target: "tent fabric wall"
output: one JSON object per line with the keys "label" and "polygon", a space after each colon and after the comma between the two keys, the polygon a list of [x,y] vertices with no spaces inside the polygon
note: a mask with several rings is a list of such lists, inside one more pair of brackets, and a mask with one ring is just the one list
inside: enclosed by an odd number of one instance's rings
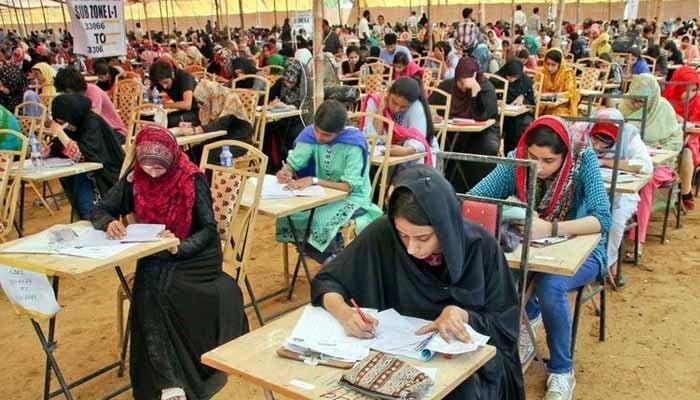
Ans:
{"label": "tent fabric wall", "polygon": [[[288,5],[291,16],[297,10],[311,10],[311,0],[244,0],[244,15],[246,28],[254,25],[265,26],[272,26],[274,22],[273,11],[276,2],[278,23],[281,23],[286,15],[285,10]],[[207,19],[214,21],[216,13],[213,0],[168,0],[168,16],[172,24],[173,15],[179,28],[195,27],[199,28],[203,27]],[[40,6],[43,1],[46,19],[50,27],[58,28],[64,26],[61,10],[62,3],[51,0],[15,0],[21,25],[26,22],[28,30],[43,29],[44,15]],[[161,26],[159,2],[147,0],[146,5],[149,18],[146,22],[143,3],[128,3],[125,8],[127,29],[132,30],[135,22],[140,21],[144,29],[160,30]],[[410,13],[407,0],[359,0],[360,10],[371,9],[373,17],[382,13],[388,22],[404,21]],[[612,18],[622,18],[625,2],[620,0],[609,1],[601,0],[580,0],[581,16],[603,19]],[[433,20],[451,22],[458,20],[462,9],[468,5],[478,9],[479,0],[431,0],[432,6],[431,11]],[[698,15],[698,5],[694,2],[682,0],[664,1],[663,15],[668,17]],[[486,21],[500,19],[511,20],[511,0],[484,0]],[[234,26],[239,26],[239,0],[220,0],[221,23],[225,25],[227,20]],[[17,20],[12,0],[0,0],[0,20],[7,29],[18,29]],[[565,20],[574,20],[576,16],[576,0],[566,0]],[[639,10],[642,17],[654,11],[648,0],[641,0]],[[324,11],[324,17],[334,23],[338,21],[337,9],[328,7]],[[428,0],[410,0],[411,8],[418,11],[425,10]],[[353,10],[343,9],[343,17],[351,26],[355,21],[357,13]],[[546,10],[546,2],[520,3],[528,14],[535,5]],[[69,19],[67,8],[65,17]],[[336,2],[331,0],[326,5]],[[174,3],[176,7],[169,7]],[[165,6],[162,10],[165,15]]]}

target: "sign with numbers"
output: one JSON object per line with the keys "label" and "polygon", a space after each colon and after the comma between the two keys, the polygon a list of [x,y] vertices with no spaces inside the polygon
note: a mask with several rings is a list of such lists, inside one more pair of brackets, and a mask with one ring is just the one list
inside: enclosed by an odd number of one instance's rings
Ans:
{"label": "sign with numbers", "polygon": [[124,11],[124,0],[67,0],[68,7],[71,19],[71,32],[74,38],[74,53],[91,58],[95,58],[126,55],[126,41]]}

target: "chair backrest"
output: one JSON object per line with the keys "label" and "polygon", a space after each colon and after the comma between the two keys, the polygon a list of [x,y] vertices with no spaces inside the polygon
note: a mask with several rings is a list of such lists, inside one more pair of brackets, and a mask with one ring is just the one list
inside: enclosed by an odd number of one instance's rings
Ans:
{"label": "chair backrest", "polygon": [[[378,187],[379,193],[377,200],[377,205],[381,208],[383,208],[388,187],[388,182],[390,154],[388,148],[391,144],[394,127],[394,121],[378,114],[363,112],[354,112],[348,114],[348,120],[351,121],[363,119],[367,125],[369,116],[375,121],[381,121],[384,127],[384,131],[373,134],[365,134],[368,144],[368,166],[374,160],[378,169],[372,179],[372,183],[371,198],[375,198],[375,193]],[[379,151],[383,144],[385,150],[383,153]]]}
{"label": "chair backrest", "polygon": [[130,118],[132,118],[134,109],[141,104],[143,98],[142,93],[143,87],[139,80],[135,79],[120,79],[115,85],[113,100],[115,108],[120,117],[127,127],[131,123]]}
{"label": "chair backrest", "polygon": [[437,86],[440,82],[442,78],[444,71],[444,63],[443,61],[433,57],[429,57],[425,56],[414,60],[424,71],[424,75],[423,78],[425,87],[432,87]]}
{"label": "chair backrest", "polygon": [[[499,83],[499,85],[496,85],[497,89],[495,91],[498,99],[499,111],[499,122],[500,138],[500,142],[503,143],[503,128],[505,115],[505,111],[507,103],[507,96],[509,85],[509,81],[506,79],[498,75],[489,73],[484,73],[484,76],[489,79],[493,83]],[[500,146],[501,150],[498,154],[502,155],[502,150],[503,146]]]}
{"label": "chair backrest", "polygon": [[275,82],[281,77],[283,72],[285,68],[283,66],[275,65],[268,65],[261,68],[267,79],[274,83]]}
{"label": "chair backrest", "polygon": [[50,95],[39,95],[40,100],[41,104],[45,106],[49,112],[50,112],[53,99],[57,96],[53,94],[48,94]]}
{"label": "chair backrest", "polygon": [[[167,114],[163,108],[149,103],[148,104],[144,103],[134,107],[131,115],[128,119],[129,123],[127,126],[127,133],[124,146],[127,151],[132,145],[139,130],[146,126],[152,125],[156,126],[167,127]],[[152,115],[154,120],[149,120],[142,118],[145,116],[151,116]]]}
{"label": "chair backrest", "polygon": [[381,58],[377,57],[372,57],[370,56],[365,58],[365,64],[369,64],[379,62],[383,63],[383,61]]}
{"label": "chair backrest", "polygon": [[481,226],[492,235],[497,236],[498,232],[498,206],[495,204],[477,201],[467,200],[463,200],[461,207],[462,215],[464,218]]}
{"label": "chair backrest", "polygon": [[382,62],[377,62],[373,63],[367,63],[362,66],[360,70],[359,83],[360,90],[364,93],[377,93],[382,92],[387,85],[391,82],[393,75],[393,67]]}
{"label": "chair backrest", "polygon": [[244,89],[239,88],[235,88],[230,90],[237,95],[241,101],[244,107],[247,119],[252,124],[250,125],[255,126],[256,116],[256,112],[259,96],[258,92],[254,90]]}
{"label": "chair backrest", "polygon": [[652,74],[654,74],[656,69],[656,64],[657,60],[654,58],[646,55],[642,55],[641,58],[645,60]]}
{"label": "chair backrest", "polygon": [[540,106],[544,80],[544,75],[541,71],[529,69],[524,69],[524,73],[532,79],[533,85],[533,89],[535,96],[534,119],[538,118],[541,108]]}
{"label": "chair backrest", "polygon": [[[443,119],[448,119],[449,117],[451,105],[451,94],[436,87],[425,88],[429,98],[433,94],[438,94],[445,100],[440,104],[430,104],[429,107],[433,117],[439,116]],[[441,128],[435,128],[435,134],[440,147],[440,151],[444,151],[444,149],[446,134],[447,124],[440,124]]]}
{"label": "chair backrest", "polygon": [[[240,76],[232,80],[232,88],[235,89],[248,91],[256,94],[257,101],[256,105],[260,103],[262,108],[259,113],[256,111],[257,118],[254,121],[253,144],[260,149],[262,149],[264,138],[267,115],[267,108],[269,101],[269,95],[272,84],[269,80],[262,76],[253,74],[249,74]],[[239,88],[238,86],[241,82],[249,80],[247,79],[251,79],[255,82],[259,82],[264,87],[260,90]]]}
{"label": "chair backrest", "polygon": [[[19,140],[21,144],[19,150],[0,150],[0,240],[4,241],[8,234],[12,231],[18,199],[24,162],[27,153],[28,139],[21,133],[13,130],[5,129],[0,129],[0,135],[10,135]],[[17,162],[17,169],[13,171],[13,164]]]}
{"label": "chair backrest", "polygon": [[205,70],[201,65],[191,64],[193,65],[189,65],[183,69],[185,70],[185,71],[191,74],[201,72],[205,72]]}
{"label": "chair backrest", "polygon": [[[32,132],[36,133],[38,138],[43,141],[44,137],[44,124],[47,119],[47,110],[44,105],[36,102],[27,101],[19,104],[15,107],[14,114],[20,124],[20,127],[23,134],[28,137]],[[31,114],[38,114],[36,115],[29,115]],[[33,110],[30,112],[27,110]]]}
{"label": "chair backrest", "polygon": [[[210,185],[215,219],[224,251],[224,260],[232,262],[235,268],[240,268],[239,279],[244,279],[255,232],[255,224],[268,158],[258,149],[248,144],[239,141],[229,140],[224,140],[205,145],[199,167],[206,173],[211,172],[211,181]],[[220,148],[226,144],[234,154],[243,154],[236,157],[232,167],[223,167],[218,164],[208,162],[210,152]]]}
{"label": "chair backrest", "polygon": [[581,66],[577,64],[575,68],[579,70],[581,73],[578,83],[578,90],[596,90],[596,84],[599,80],[601,72],[598,68]]}

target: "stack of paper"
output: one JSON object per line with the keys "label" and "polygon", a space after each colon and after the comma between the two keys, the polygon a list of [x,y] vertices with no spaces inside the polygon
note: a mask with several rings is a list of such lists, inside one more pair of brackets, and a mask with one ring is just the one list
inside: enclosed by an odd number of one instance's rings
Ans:
{"label": "stack of paper", "polygon": [[282,198],[305,197],[321,197],[325,195],[325,191],[323,187],[318,185],[312,185],[300,190],[289,190],[286,188],[287,184],[279,183],[276,177],[272,175],[266,175],[263,184],[261,196],[262,199],[277,199]]}
{"label": "stack of paper", "polygon": [[[635,174],[630,173],[625,171],[618,171],[617,179],[616,183],[629,183],[635,181]],[[613,170],[609,168],[600,168],[600,169],[604,182],[611,183],[613,175]]]}
{"label": "stack of paper", "polygon": [[[370,349],[396,355],[427,361],[436,353],[440,353],[454,355],[474,351],[488,342],[489,337],[477,332],[466,323],[465,327],[471,338],[471,342],[465,343],[453,338],[449,343],[438,334],[415,335],[416,330],[432,322],[425,320],[401,315],[394,308],[378,312],[372,309],[362,309],[365,313],[377,319],[378,323],[374,339],[360,339],[347,336],[341,324],[323,308],[307,306],[292,333],[285,343],[285,348],[300,353],[310,350],[330,358],[348,361],[360,360],[369,354]],[[317,329],[321,325],[323,329]]]}
{"label": "stack of paper", "polygon": [[133,243],[157,241],[160,240],[159,234],[165,229],[165,225],[161,224],[131,224],[126,227],[126,234],[124,238],[120,239],[109,239],[105,231],[94,229],[89,229],[79,237],[78,246],[85,247],[93,247],[112,246],[127,243]]}
{"label": "stack of paper", "polygon": [[[71,159],[65,158],[52,157],[48,158],[42,160],[42,168],[54,168],[65,167],[74,165],[74,163]],[[26,159],[23,164],[23,168],[26,170],[34,169],[36,168],[33,164],[31,159]],[[15,165],[14,169],[18,168]]]}

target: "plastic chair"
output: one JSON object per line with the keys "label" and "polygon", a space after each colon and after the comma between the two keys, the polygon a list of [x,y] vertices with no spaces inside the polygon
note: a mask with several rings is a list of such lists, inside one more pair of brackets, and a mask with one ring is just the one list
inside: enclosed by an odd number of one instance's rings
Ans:
{"label": "plastic chair", "polygon": [[[254,93],[257,99],[257,104],[260,104],[262,108],[254,123],[253,142],[255,146],[262,150],[264,140],[266,121],[267,123],[267,108],[269,101],[269,95],[271,86],[271,82],[263,76],[252,74],[240,76],[233,80],[232,81],[232,88],[237,90],[237,93],[241,96],[240,91],[249,91],[250,93]],[[263,87],[263,89],[259,90],[251,88],[243,88],[239,87],[243,82],[247,82],[249,79],[260,84],[258,85]]]}
{"label": "plastic chair", "polygon": [[140,81],[136,79],[120,79],[115,85],[113,100],[115,108],[118,114],[127,127],[131,124],[131,118],[133,118],[133,112],[135,108],[142,104],[143,97],[141,95],[143,87]]}
{"label": "plastic chair", "polygon": [[466,219],[479,225],[494,236],[498,236],[498,223],[499,217],[498,206],[495,204],[469,200],[464,200],[461,206],[462,216]]}
{"label": "plastic chair", "polygon": [[[0,150],[0,241],[4,242],[6,238],[12,230],[15,219],[15,213],[17,208],[24,162],[27,152],[28,140],[22,133],[8,129],[0,129],[0,135],[4,135],[15,136],[21,143],[19,150]],[[13,170],[13,164],[17,161],[17,169]]]}

